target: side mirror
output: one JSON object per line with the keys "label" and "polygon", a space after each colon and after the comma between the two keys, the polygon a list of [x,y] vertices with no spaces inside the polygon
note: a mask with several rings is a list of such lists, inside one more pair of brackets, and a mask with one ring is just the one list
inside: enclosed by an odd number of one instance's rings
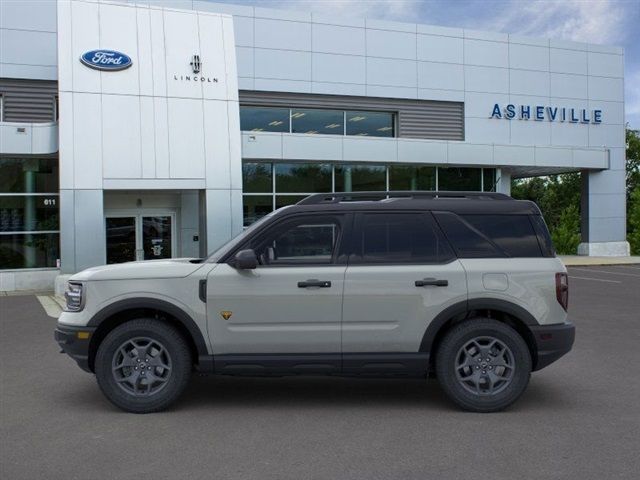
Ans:
{"label": "side mirror", "polygon": [[234,261],[234,267],[238,269],[255,269],[258,264],[258,260],[255,251],[252,249],[240,250],[235,256]]}

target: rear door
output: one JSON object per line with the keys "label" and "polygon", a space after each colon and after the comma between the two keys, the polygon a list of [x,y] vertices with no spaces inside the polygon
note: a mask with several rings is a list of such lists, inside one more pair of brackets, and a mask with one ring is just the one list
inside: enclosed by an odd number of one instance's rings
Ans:
{"label": "rear door", "polygon": [[467,289],[465,271],[429,213],[419,212],[372,212],[357,214],[352,237],[352,252],[346,274],[343,307],[342,344],[344,369],[349,370],[349,353],[397,352],[417,353],[427,327],[434,317],[446,308],[467,298]]}

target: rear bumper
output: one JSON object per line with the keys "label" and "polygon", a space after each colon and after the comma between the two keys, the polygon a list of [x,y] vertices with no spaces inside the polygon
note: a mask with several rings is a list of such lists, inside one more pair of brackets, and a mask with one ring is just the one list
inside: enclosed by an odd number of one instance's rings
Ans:
{"label": "rear bumper", "polygon": [[75,360],[79,367],[87,372],[91,372],[89,365],[89,347],[92,335],[95,331],[95,327],[82,327],[64,326],[58,325],[54,332],[54,337],[56,341],[62,349],[61,353],[65,353]]}
{"label": "rear bumper", "polygon": [[554,362],[570,351],[573,345],[575,337],[575,326],[571,323],[564,324],[535,326],[530,327],[535,340],[537,351],[537,358],[533,370],[539,370]]}

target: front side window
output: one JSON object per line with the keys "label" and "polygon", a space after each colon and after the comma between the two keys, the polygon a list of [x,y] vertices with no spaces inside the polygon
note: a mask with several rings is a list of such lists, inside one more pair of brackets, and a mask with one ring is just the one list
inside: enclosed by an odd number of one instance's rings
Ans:
{"label": "front side window", "polygon": [[304,265],[327,264],[333,263],[341,232],[341,227],[339,218],[331,216],[314,216],[310,217],[301,217],[276,226],[268,231],[265,235],[253,242],[249,247],[254,249],[261,265]]}
{"label": "front side window", "polygon": [[403,264],[444,263],[454,258],[451,248],[435,226],[430,216],[423,213],[372,213],[362,215],[359,231],[356,235],[356,240],[354,248],[354,259],[355,263],[376,264]]}

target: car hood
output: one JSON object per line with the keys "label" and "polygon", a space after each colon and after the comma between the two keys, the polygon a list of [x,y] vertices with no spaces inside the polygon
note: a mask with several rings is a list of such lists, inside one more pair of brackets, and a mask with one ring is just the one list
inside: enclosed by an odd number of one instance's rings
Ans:
{"label": "car hood", "polygon": [[176,259],[154,260],[107,265],[89,268],[73,275],[69,280],[76,281],[122,280],[177,278],[185,277],[202,267],[202,263],[193,263],[199,259],[187,258]]}

